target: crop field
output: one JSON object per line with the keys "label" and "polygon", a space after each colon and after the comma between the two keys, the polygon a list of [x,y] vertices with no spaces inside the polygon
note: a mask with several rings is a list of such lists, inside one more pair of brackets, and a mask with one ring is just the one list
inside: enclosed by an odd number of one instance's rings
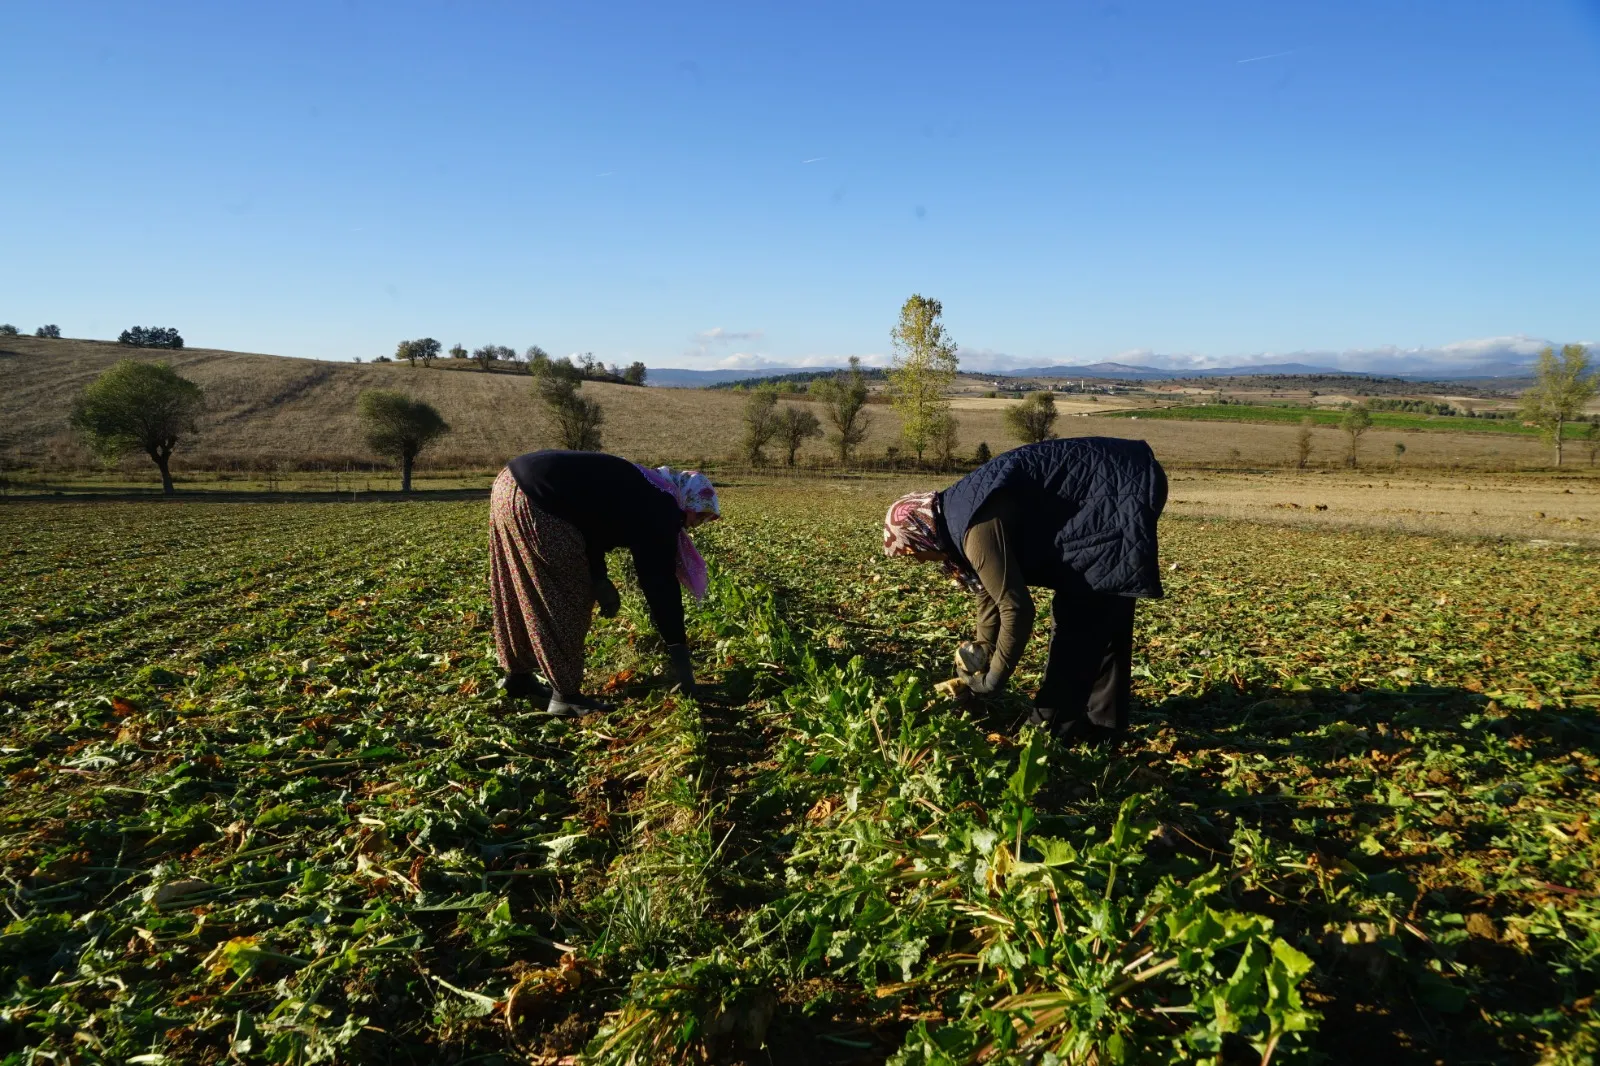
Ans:
{"label": "crop field", "polygon": [[[1325,408],[1264,404],[1203,404],[1105,412],[1107,417],[1135,417],[1141,419],[1257,423],[1298,423],[1308,416],[1320,426],[1338,426],[1344,412]],[[1538,436],[1542,430],[1535,426],[1525,425],[1518,419],[1476,418],[1457,415],[1435,415],[1412,412],[1373,410],[1370,414],[1373,426],[1386,429],[1513,434],[1523,436]],[[1587,426],[1570,422],[1564,427],[1563,439],[1578,440],[1587,430]]]}
{"label": "crop field", "polygon": [[503,700],[488,633],[484,502],[0,505],[0,892],[0,1063],[1138,1063],[1592,1063],[1600,1047],[1600,758],[1600,560],[1593,551],[1174,517],[1162,522],[1168,598],[1140,606],[1133,733],[1117,750],[1068,749],[1014,728],[1042,665],[1043,625],[1010,696],[967,708],[934,695],[955,641],[971,626],[969,599],[929,568],[881,558],[878,523],[894,485],[799,481],[727,486],[724,521],[696,533],[714,569],[711,597],[690,611],[691,641],[709,693],[698,703],[672,693],[638,592],[591,632],[590,681],[620,708],[570,723]]}

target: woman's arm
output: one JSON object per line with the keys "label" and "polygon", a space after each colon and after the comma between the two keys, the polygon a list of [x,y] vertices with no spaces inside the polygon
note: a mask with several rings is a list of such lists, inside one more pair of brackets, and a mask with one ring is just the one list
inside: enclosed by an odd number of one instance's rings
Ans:
{"label": "woman's arm", "polygon": [[686,634],[682,598],[676,574],[676,543],[675,537],[667,551],[656,545],[634,548],[633,553],[638,581],[649,608],[652,620],[658,632],[668,645],[686,644]]}
{"label": "woman's arm", "polygon": [[999,508],[997,513],[983,518],[968,528],[963,550],[982,582],[985,591],[979,596],[978,639],[992,648],[988,675],[969,684],[974,692],[982,695],[1003,689],[1024,653],[1035,619],[1034,606],[1022,572],[1018,538],[1014,525],[1016,518]]}

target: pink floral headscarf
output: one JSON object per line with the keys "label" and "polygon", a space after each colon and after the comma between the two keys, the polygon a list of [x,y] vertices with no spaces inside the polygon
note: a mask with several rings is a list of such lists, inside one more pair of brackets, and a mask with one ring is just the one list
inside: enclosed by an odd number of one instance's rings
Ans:
{"label": "pink floral headscarf", "polygon": [[[698,471],[675,471],[667,466],[652,468],[634,464],[652,485],[672,496],[682,511],[696,513],[715,519],[720,517],[720,506],[714,486],[708,477]],[[706,597],[708,589],[708,574],[705,561],[695,547],[686,529],[680,529],[678,535],[677,578],[700,601]]]}
{"label": "pink floral headscarf", "polygon": [[887,512],[884,523],[883,551],[889,557],[911,555],[917,552],[935,552],[940,550],[935,532],[936,524],[934,509],[935,492],[910,493],[894,501]]}
{"label": "pink floral headscarf", "polygon": [[936,552],[942,556],[942,565],[948,574],[972,592],[983,587],[976,574],[965,568],[941,546],[938,538],[936,510],[938,494],[933,492],[906,494],[891,504],[884,521],[883,549],[886,556],[910,556],[920,552]]}

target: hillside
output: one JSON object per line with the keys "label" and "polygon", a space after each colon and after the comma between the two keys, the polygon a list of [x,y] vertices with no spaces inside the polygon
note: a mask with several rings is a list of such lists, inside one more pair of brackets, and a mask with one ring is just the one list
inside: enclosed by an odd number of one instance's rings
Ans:
{"label": "hillside", "polygon": [[[369,388],[396,388],[434,403],[452,427],[452,433],[424,458],[423,466],[437,468],[483,468],[545,443],[543,414],[526,376],[395,364],[357,364],[195,348],[172,352],[136,351],[106,342],[9,338],[0,344],[0,370],[9,385],[0,398],[0,458],[8,466],[76,467],[89,459],[66,422],[75,394],[119,358],[163,359],[206,388],[207,406],[198,438],[179,452],[180,465],[190,468],[269,465],[340,467],[369,460],[354,412],[358,394]],[[583,389],[606,405],[608,435],[642,458],[689,458],[722,452],[737,424],[741,399],[736,395],[587,383]]]}
{"label": "hillside", "polygon": [[[356,398],[364,388],[397,388],[436,404],[455,431],[418,463],[423,470],[490,470],[517,453],[549,444],[544,417],[525,376],[394,364],[357,364],[198,348],[171,352],[128,349],[110,342],[9,337],[0,339],[0,464],[4,469],[81,470],[95,465],[67,423],[74,396],[98,374],[124,356],[166,360],[207,389],[208,405],[198,438],[179,450],[174,469],[342,469],[371,462],[354,414]],[[606,449],[642,460],[686,462],[726,459],[737,453],[744,396],[726,390],[645,388],[588,382],[583,390],[604,404]],[[1099,417],[1127,404],[1058,397],[1060,436],[1103,435],[1145,439],[1167,463],[1281,466],[1292,457],[1297,426],[1206,423]],[[1544,465],[1547,453],[1537,440],[1476,433],[1414,432],[1375,429],[1363,439],[1363,452],[1373,464],[1388,464],[1396,442],[1406,445],[1403,465],[1501,469]],[[997,451],[1015,444],[1002,419],[1010,400],[958,396],[953,406],[960,421],[960,451],[968,456],[981,440]],[[881,458],[898,435],[898,419],[889,407],[874,404],[865,454]],[[1339,461],[1343,438],[1333,429],[1318,429],[1313,462],[1323,466]],[[821,440],[808,442],[801,457],[822,461],[829,451]],[[123,470],[141,476],[153,471],[141,457],[124,462]]]}

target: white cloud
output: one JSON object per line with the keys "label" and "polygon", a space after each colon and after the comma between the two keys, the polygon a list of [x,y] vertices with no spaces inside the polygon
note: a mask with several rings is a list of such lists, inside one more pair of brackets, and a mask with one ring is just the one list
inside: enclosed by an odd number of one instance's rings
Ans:
{"label": "white cloud", "polygon": [[[1294,363],[1339,370],[1375,373],[1507,373],[1533,362],[1541,350],[1553,342],[1523,335],[1511,335],[1416,347],[1385,346],[1359,349],[1306,349],[1223,354],[1188,352],[1161,352],[1147,348],[1131,348],[1107,355],[1068,355],[1018,356],[994,349],[962,347],[958,353],[962,371],[983,374],[1046,366],[1079,366],[1104,362],[1177,371]],[[815,353],[799,355],[775,355],[760,348],[761,330],[731,331],[719,327],[696,334],[696,347],[683,353],[679,365],[686,368],[748,369],[842,367],[848,363],[849,353]],[[879,367],[890,364],[889,352],[859,353],[864,365]]]}
{"label": "white cloud", "polygon": [[721,326],[701,331],[694,336],[693,340],[697,345],[706,346],[717,344],[735,343],[743,341],[759,341],[764,335],[761,329],[740,331],[728,330]]}
{"label": "white cloud", "polygon": [[[796,356],[773,357],[758,353],[738,352],[719,358],[712,366],[717,369],[747,369],[760,370],[776,368],[844,367],[848,364],[849,355],[825,354],[811,354]],[[860,355],[864,366],[883,366],[888,364],[888,356],[878,353]]]}
{"label": "white cloud", "polygon": [[1133,348],[1097,358],[1074,355],[1024,359],[988,350],[962,350],[963,368],[967,368],[969,351],[974,357],[970,368],[982,371],[1053,365],[1071,366],[1107,362],[1169,370],[1195,370],[1294,363],[1339,370],[1378,373],[1471,372],[1477,368],[1496,373],[1533,362],[1549,341],[1523,335],[1512,335],[1454,342],[1438,346],[1399,347],[1394,345],[1357,349],[1305,349],[1216,354],[1185,352],[1159,352],[1146,348]]}

